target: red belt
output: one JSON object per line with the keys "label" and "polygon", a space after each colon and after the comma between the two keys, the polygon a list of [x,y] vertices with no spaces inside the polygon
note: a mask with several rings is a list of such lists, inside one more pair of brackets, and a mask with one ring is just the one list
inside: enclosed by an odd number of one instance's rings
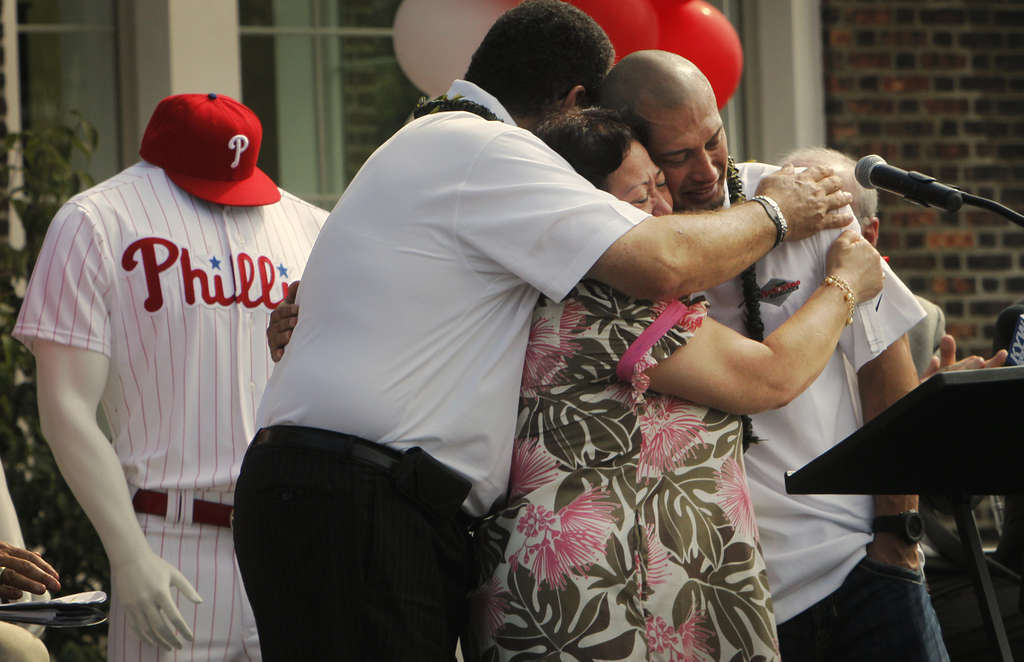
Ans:
{"label": "red belt", "polygon": [[[193,523],[206,524],[227,527],[231,527],[231,520],[232,506],[198,499],[193,499],[192,518]],[[135,512],[166,517],[167,513],[168,497],[167,493],[143,489],[139,489],[135,494],[132,500]]]}

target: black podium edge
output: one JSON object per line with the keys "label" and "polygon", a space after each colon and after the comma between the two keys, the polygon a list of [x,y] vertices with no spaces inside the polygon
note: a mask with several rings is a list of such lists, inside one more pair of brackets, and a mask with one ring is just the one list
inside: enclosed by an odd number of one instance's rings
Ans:
{"label": "black podium edge", "polygon": [[873,419],[869,421],[825,452],[795,470],[786,471],[784,478],[787,494],[810,494],[815,492],[799,491],[791,492],[791,482],[799,480],[804,470],[815,471],[817,462],[839,445],[849,443],[856,443],[862,438],[879,434],[895,420],[901,417],[908,411],[947,387],[968,384],[978,384],[1005,381],[1024,381],[1024,365],[982,369],[941,372],[937,373],[901,398]]}

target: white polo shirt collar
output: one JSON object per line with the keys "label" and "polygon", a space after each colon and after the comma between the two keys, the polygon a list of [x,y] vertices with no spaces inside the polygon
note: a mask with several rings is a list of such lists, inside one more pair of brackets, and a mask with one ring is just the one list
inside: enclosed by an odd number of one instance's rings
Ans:
{"label": "white polo shirt collar", "polygon": [[450,99],[460,96],[468,100],[483,106],[495,114],[498,119],[507,124],[517,126],[514,120],[498,99],[475,84],[461,79],[456,79],[445,95]]}

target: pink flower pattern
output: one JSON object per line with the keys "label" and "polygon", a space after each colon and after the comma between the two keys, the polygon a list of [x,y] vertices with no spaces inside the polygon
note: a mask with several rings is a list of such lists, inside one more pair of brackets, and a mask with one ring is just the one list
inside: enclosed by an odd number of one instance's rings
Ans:
{"label": "pink flower pattern", "polygon": [[602,491],[588,489],[559,511],[554,512],[542,506],[532,504],[528,505],[516,528],[526,539],[518,551],[510,556],[509,561],[513,569],[521,563],[531,567],[539,582],[544,582],[551,588],[563,588],[567,577],[572,572],[585,572],[590,565],[605,550],[605,543],[614,523],[613,512],[620,506],[604,499],[605,495]]}
{"label": "pink flower pattern", "polygon": [[716,659],[708,641],[711,635],[704,623],[704,615],[694,609],[683,623],[674,628],[660,616],[649,615],[646,622],[647,645],[652,659],[668,662],[703,662]]}
{"label": "pink flower pattern", "polygon": [[652,615],[647,618],[646,625],[646,630],[648,646],[649,650],[653,653],[662,653],[672,649],[674,645],[678,640],[678,633],[659,616]]}
{"label": "pink flower pattern", "polygon": [[512,596],[507,590],[503,588],[499,579],[493,576],[469,595],[469,602],[472,612],[481,616],[487,637],[492,638],[500,628],[510,600]]}
{"label": "pink flower pattern", "polygon": [[683,465],[686,455],[695,445],[704,443],[702,435],[707,430],[693,405],[677,398],[662,396],[652,396],[647,398],[646,413],[640,417],[640,427],[642,439],[638,471],[639,478],[657,479],[666,472],[671,471]]}
{"label": "pink flower pattern", "polygon": [[637,389],[634,383],[627,384],[622,382],[614,382],[607,387],[606,394],[608,398],[630,409],[634,409],[642,403],[644,399],[642,395]]}
{"label": "pink flower pattern", "polygon": [[537,386],[548,382],[565,367],[567,359],[578,351],[579,347],[574,338],[584,320],[582,305],[578,302],[569,301],[562,309],[556,319],[536,315],[531,323],[522,379],[522,391],[531,392]]}
{"label": "pink flower pattern", "polygon": [[693,334],[698,330],[707,316],[707,302],[701,302],[687,307],[686,310],[678,324],[683,331]]}
{"label": "pink flower pattern", "polygon": [[745,537],[752,537],[755,541],[759,541],[759,533],[756,524],[755,515],[747,484],[745,473],[739,462],[733,458],[728,458],[717,473],[716,481],[718,500],[733,526],[739,534]]}
{"label": "pink flower pattern", "polygon": [[631,382],[636,395],[635,401],[638,403],[642,401],[642,395],[648,390],[650,383],[650,378],[645,372],[658,364],[649,350],[633,365],[633,373]]}
{"label": "pink flower pattern", "polygon": [[548,483],[556,477],[557,467],[557,460],[548,453],[535,437],[523,439],[517,439],[513,446],[512,461],[509,482],[509,501],[514,500]]}
{"label": "pink flower pattern", "polygon": [[655,524],[647,524],[643,529],[647,548],[645,598],[654,594],[654,587],[664,584],[669,580],[671,572],[669,565],[668,552],[658,537]]}
{"label": "pink flower pattern", "polygon": [[[481,585],[473,595],[471,635],[462,642],[468,659],[512,660],[521,657],[560,659],[569,651],[578,659],[627,660],[717,660],[762,658],[777,662],[778,653],[764,562],[757,545],[743,468],[738,418],[650,391],[642,370],[667,357],[699,329],[706,313],[704,303],[690,304],[680,319],[642,358],[628,384],[618,380],[615,370],[625,350],[667,305],[632,300],[602,285],[584,281],[561,304],[542,298],[534,315],[520,402],[518,438],[513,448],[508,501],[483,521],[476,534]],[[748,553],[724,553],[739,546],[748,547]],[[577,384],[565,375],[588,375]]]}

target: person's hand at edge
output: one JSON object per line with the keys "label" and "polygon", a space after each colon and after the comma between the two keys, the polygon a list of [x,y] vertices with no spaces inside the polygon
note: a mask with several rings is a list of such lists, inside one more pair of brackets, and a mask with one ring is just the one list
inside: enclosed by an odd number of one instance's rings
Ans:
{"label": "person's hand at edge", "polygon": [[978,355],[972,355],[958,361],[956,359],[956,340],[951,334],[946,334],[940,339],[939,356],[933,356],[929,365],[920,377],[922,382],[940,372],[1001,367],[1005,364],[1007,353],[1006,349],[1000,350],[987,360]]}
{"label": "person's hand at edge", "polygon": [[272,311],[267,330],[267,341],[272,361],[276,363],[282,358],[298,318],[298,307],[295,303],[300,281],[296,280],[290,283],[285,299]]}
{"label": "person's hand at edge", "polygon": [[60,590],[59,573],[40,556],[34,552],[5,543],[0,541],[0,566],[3,570],[0,574],[0,598],[7,600],[16,600],[22,597],[22,592],[26,591],[40,596],[47,591],[54,593]]}

